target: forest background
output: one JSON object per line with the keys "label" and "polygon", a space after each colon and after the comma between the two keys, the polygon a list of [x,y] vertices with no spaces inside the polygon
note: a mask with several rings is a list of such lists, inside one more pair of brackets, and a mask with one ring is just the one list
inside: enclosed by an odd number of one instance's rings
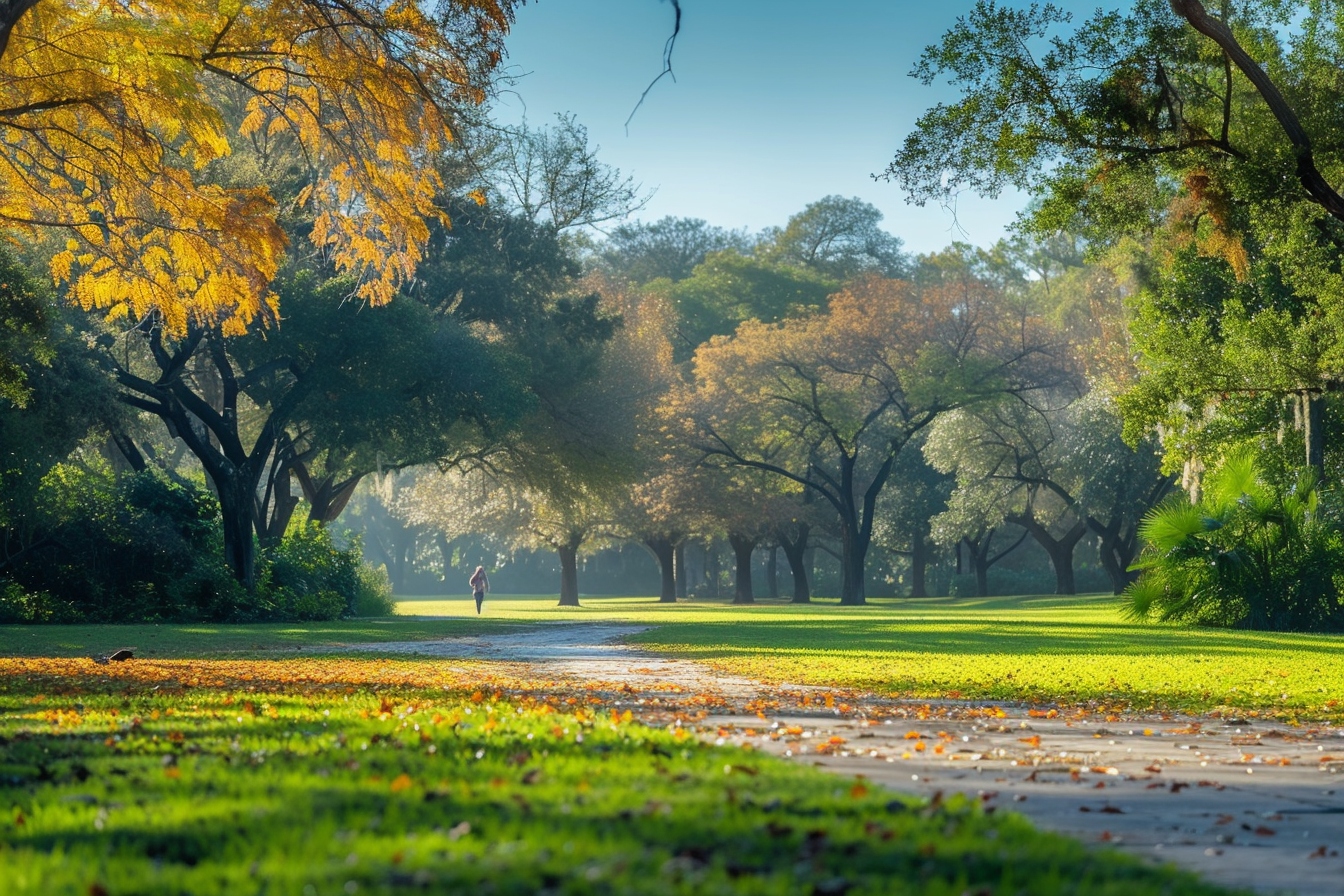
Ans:
{"label": "forest background", "polygon": [[[1318,4],[1225,4],[1213,18],[1200,3],[1145,3],[1083,19],[1050,5],[1023,10],[981,2],[915,65],[923,81],[951,79],[961,98],[928,111],[885,173],[918,202],[1016,188],[1032,199],[1014,235],[987,249],[960,244],[912,257],[864,200],[828,195],[756,234],[717,228],[696,217],[637,221],[648,192],[602,160],[573,115],[545,124],[500,125],[480,104],[509,83],[496,67],[510,8],[489,3],[449,5],[460,40],[409,13],[369,28],[371,45],[409,49],[403,56],[313,53],[280,77],[247,66],[251,49],[205,52],[202,70],[172,68],[146,43],[147,78],[119,84],[120,66],[97,72],[111,95],[61,100],[41,54],[88,37],[38,14],[5,52],[48,79],[44,99],[17,96],[6,112],[14,199],[5,217],[28,237],[5,261],[3,607],[12,620],[313,618],[387,610],[392,590],[451,593],[478,562],[492,569],[497,590],[535,591],[551,575],[564,604],[586,592],[656,590],[665,602],[694,596],[807,600],[817,591],[856,605],[877,594],[1127,591],[1137,614],[1271,628],[1338,627],[1343,549],[1333,508],[1339,201],[1333,134],[1342,23]],[[123,173],[93,177],[70,133],[122,141],[128,133],[78,117],[106,102],[137,113]],[[300,102],[358,83],[345,123]],[[418,144],[428,108],[442,139]],[[57,220],[20,205],[39,192]],[[141,37],[123,20],[103,38]],[[383,567],[387,582],[359,561],[360,550]],[[184,129],[157,128],[168,107]]]}

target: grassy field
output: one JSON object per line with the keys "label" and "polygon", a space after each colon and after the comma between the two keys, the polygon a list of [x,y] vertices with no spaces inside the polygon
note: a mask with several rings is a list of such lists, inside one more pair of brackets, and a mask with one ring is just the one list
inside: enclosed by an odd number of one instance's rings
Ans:
{"label": "grassy field", "polygon": [[[558,620],[614,621],[655,626],[632,640],[651,648],[702,661],[728,672],[774,681],[860,689],[920,699],[955,697],[1052,703],[1091,703],[1123,710],[1254,713],[1285,719],[1344,720],[1344,664],[1338,663],[1344,637],[1226,631],[1129,622],[1121,616],[1119,600],[1111,596],[873,600],[865,607],[843,608],[827,600],[804,606],[765,604],[749,607],[703,602],[663,605],[646,598],[591,598],[579,609],[556,607],[554,598],[498,598],[486,602],[490,621],[537,623]],[[474,617],[474,605],[465,600],[403,600],[399,613]]]}
{"label": "grassy field", "polygon": [[[157,645],[162,657],[101,666],[86,658],[0,657],[0,893],[117,896],[121,894],[392,894],[410,892],[661,894],[1010,894],[1213,894],[1224,892],[1178,872],[1032,830],[1019,816],[984,812],[975,801],[910,802],[864,784],[740,749],[705,745],[681,728],[646,728],[580,685],[516,679],[490,665],[439,661],[281,655],[248,658],[226,651],[202,658],[165,635]],[[267,642],[260,630],[224,630],[218,643],[255,650]],[[65,633],[74,654],[95,649]],[[25,637],[5,628],[5,640]]]}
{"label": "grassy field", "polygon": [[[1286,718],[1339,718],[1344,686],[1339,637],[1241,633],[1131,624],[1110,597],[874,601],[869,607],[655,603],[647,598],[591,599],[581,609],[557,609],[552,598],[493,598],[479,620],[469,600],[403,601],[400,613],[442,617],[255,626],[0,627],[0,894],[335,894],[408,892],[571,893],[1212,894],[1222,892],[1181,874],[1032,830],[1021,818],[959,801],[913,804],[867,785],[735,748],[708,746],[677,726],[646,728],[582,682],[546,680],[544,670],[471,661],[380,657],[357,649],[374,641],[428,639],[568,621],[624,622],[649,626],[638,642],[742,675],[915,697],[1019,699],[1107,708],[1247,712]],[[133,647],[135,661],[100,665],[87,657]]]}
{"label": "grassy field", "polygon": [[108,654],[126,647],[142,658],[194,658],[238,655],[265,657],[306,651],[313,654],[330,653],[330,648],[397,640],[420,640],[473,635],[508,625],[495,619],[416,620],[395,618],[330,622],[236,625],[200,624],[13,626],[0,626],[0,657],[84,657]]}

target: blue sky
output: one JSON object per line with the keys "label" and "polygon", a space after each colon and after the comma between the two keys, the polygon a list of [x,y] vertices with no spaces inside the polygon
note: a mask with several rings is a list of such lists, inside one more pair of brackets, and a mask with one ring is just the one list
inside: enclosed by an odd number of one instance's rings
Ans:
{"label": "blue sky", "polygon": [[501,97],[498,115],[508,121],[525,114],[533,124],[549,123],[556,112],[574,112],[605,160],[658,191],[640,217],[648,221],[667,215],[699,217],[729,228],[780,225],[810,202],[829,194],[860,197],[884,211],[884,225],[916,252],[934,251],[957,239],[988,246],[1001,236],[1023,201],[1018,195],[992,201],[962,196],[955,216],[938,206],[910,206],[897,186],[870,177],[884,168],[924,108],[954,95],[946,88],[925,87],[907,75],[920,53],[973,5],[973,0],[934,2],[847,0],[826,4],[782,0],[682,0],[683,20],[673,59],[676,82],[666,77],[652,90],[625,132],[625,122],[644,89],[661,69],[661,53],[674,19],[671,4],[658,0],[534,0],[520,9],[509,45],[509,66],[519,78],[513,93]]}

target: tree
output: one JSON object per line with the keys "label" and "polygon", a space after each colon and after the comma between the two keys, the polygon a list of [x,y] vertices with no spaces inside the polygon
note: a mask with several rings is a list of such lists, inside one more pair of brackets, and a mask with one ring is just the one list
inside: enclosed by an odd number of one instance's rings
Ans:
{"label": "tree", "polygon": [[1132,580],[1128,570],[1137,550],[1136,532],[1142,517],[1170,491],[1173,479],[1161,472],[1153,439],[1133,449],[1121,439],[1122,425],[1112,398],[1100,390],[1081,397],[1057,393],[1032,404],[1014,400],[986,403],[943,416],[932,428],[924,450],[936,468],[958,475],[948,513],[938,521],[947,534],[970,539],[975,562],[988,548],[978,542],[1003,521],[1024,528],[1049,556],[1057,578],[1057,593],[1074,594],[1073,551],[1089,530],[1099,538],[1100,559],[1118,594]]}
{"label": "tree", "polygon": [[909,283],[870,277],[833,296],[826,311],[773,324],[747,321],[732,338],[714,339],[695,353],[694,384],[668,406],[669,419],[684,421],[686,440],[712,464],[746,467],[773,474],[814,492],[838,513],[842,539],[842,604],[865,603],[865,559],[874,532],[876,502],[889,481],[897,457],[913,436],[945,412],[1011,390],[1026,389],[1026,367],[1042,350],[1032,321],[1012,318],[988,284],[962,284],[961,290],[933,289],[921,294]]}
{"label": "tree", "polygon": [[892,478],[898,487],[887,490],[877,507],[878,519],[874,539],[889,552],[909,557],[912,598],[928,597],[927,573],[935,532],[934,523],[947,508],[949,495],[952,491],[953,477],[938,470],[927,462],[924,451],[927,434],[926,429],[898,455]]}
{"label": "tree", "polygon": [[36,496],[44,476],[94,431],[119,430],[122,416],[115,407],[113,385],[99,368],[95,357],[39,279],[5,251],[0,250],[0,572],[45,537]]}
{"label": "tree", "polygon": [[866,273],[891,278],[905,277],[909,271],[909,259],[902,250],[902,240],[878,227],[884,215],[872,205],[859,199],[831,195],[809,205],[801,212],[791,217],[786,225],[761,247],[762,254],[770,260],[811,269],[834,281],[843,282]]}
{"label": "tree", "polygon": [[533,129],[525,125],[504,129],[491,167],[497,174],[498,188],[507,206],[513,208],[526,220],[543,225],[556,232],[574,228],[594,227],[627,217],[643,208],[652,196],[641,191],[641,185],[598,160],[599,147],[590,147],[586,130],[572,114],[557,114],[555,126],[549,129]]}
{"label": "tree", "polygon": [[1065,472],[1057,447],[1058,435],[1056,415],[1012,399],[946,415],[935,424],[925,450],[936,468],[957,475],[958,487],[951,500],[954,515],[963,519],[980,513],[984,522],[994,526],[1009,523],[1025,529],[1048,555],[1056,577],[1056,594],[1076,594],[1073,557],[1076,546],[1088,531],[1086,516],[1066,487]]}
{"label": "tree", "polygon": [[[1342,380],[1336,327],[1321,323],[1339,318],[1344,203],[1325,177],[1344,161],[1338,140],[1342,91],[1336,76],[1344,26],[1324,4],[1224,2],[1216,19],[1196,0],[1138,0],[1130,12],[1099,12],[1070,31],[1071,15],[1052,4],[1018,11],[982,1],[926,54],[913,73],[927,83],[947,74],[963,89],[962,101],[930,109],[887,170],[919,202],[968,188],[991,195],[1011,184],[1040,198],[1027,223],[1040,231],[1079,226],[1094,247],[1141,239],[1154,259],[1152,311],[1223,356],[1221,319],[1240,316],[1266,340],[1234,369],[1255,370],[1260,376],[1221,383],[1184,377],[1176,390],[1144,396],[1144,424],[1190,409],[1184,422],[1215,413],[1228,396],[1277,389],[1300,400],[1305,461],[1321,471],[1324,457],[1322,396]],[[1170,344],[1156,337],[1143,346],[1146,361],[1161,369],[1189,357],[1190,338]],[[1241,286],[1206,293],[1194,288],[1202,266]],[[1279,350],[1287,342],[1311,349],[1296,360]]]}
{"label": "tree", "polygon": [[712,253],[730,250],[746,255],[752,247],[750,240],[743,231],[730,231],[710,225],[702,219],[669,217],[651,223],[631,222],[614,228],[600,249],[601,266],[615,276],[622,277],[640,285],[659,279],[666,279],[674,282],[686,279]]}
{"label": "tree", "polygon": [[189,325],[185,335],[175,339],[154,314],[124,337],[122,351],[103,354],[114,368],[123,403],[158,417],[201,463],[218,497],[222,513],[226,562],[241,583],[254,584],[254,536],[267,537],[270,508],[261,503],[278,477],[288,477],[296,441],[307,437],[333,450],[416,450],[420,455],[408,460],[425,462],[449,450],[458,434],[455,423],[500,424],[517,413],[517,383],[505,358],[452,322],[437,318],[423,305],[403,300],[377,309],[339,303],[350,284],[337,279],[318,286],[312,277],[299,276],[286,291],[293,316],[281,331],[239,339],[228,339],[222,326]]}
{"label": "tree", "polygon": [[656,282],[648,288],[664,295],[676,310],[678,320],[675,347],[677,362],[688,360],[697,348],[713,337],[731,334],[741,322],[749,320],[774,323],[789,317],[812,312],[821,307],[836,285],[833,281],[802,267],[778,264],[729,250],[710,254],[693,272],[692,276],[673,284]]}
{"label": "tree", "polygon": [[[296,146],[313,176],[298,200],[312,209],[311,241],[339,271],[350,274],[353,294],[374,304],[386,303],[413,275],[429,235],[428,222],[445,218],[434,202],[440,186],[434,159],[452,135],[458,109],[484,100],[512,15],[512,0],[444,0],[431,6],[356,0],[263,0],[206,7],[181,0],[154,0],[133,8],[48,0],[16,0],[0,6],[0,124],[6,140],[0,163],[0,222],[13,231],[57,231],[66,240],[50,267],[73,301],[135,324],[156,311],[159,327],[175,339],[195,327],[224,326],[231,335],[274,313],[271,284],[287,241],[276,220],[280,209],[265,189],[225,189],[212,181],[210,167],[240,143],[287,139]],[[223,109],[230,95],[242,97],[241,126],[231,130]]]}

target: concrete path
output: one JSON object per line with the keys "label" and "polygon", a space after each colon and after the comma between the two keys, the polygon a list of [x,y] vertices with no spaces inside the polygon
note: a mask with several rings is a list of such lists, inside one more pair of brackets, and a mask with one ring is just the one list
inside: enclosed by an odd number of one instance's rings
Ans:
{"label": "concrete path", "polygon": [[353,649],[536,664],[541,675],[601,683],[612,703],[629,707],[649,724],[692,724],[708,739],[762,750],[919,795],[965,793],[994,808],[1022,813],[1039,827],[1128,851],[1150,861],[1173,862],[1224,885],[1299,896],[1344,896],[1344,731],[1332,727],[1296,728],[1251,720],[1127,716],[1112,721],[1009,705],[953,701],[914,705],[873,696],[724,676],[694,662],[671,659],[620,642],[647,627],[569,622],[474,638],[362,645]]}

